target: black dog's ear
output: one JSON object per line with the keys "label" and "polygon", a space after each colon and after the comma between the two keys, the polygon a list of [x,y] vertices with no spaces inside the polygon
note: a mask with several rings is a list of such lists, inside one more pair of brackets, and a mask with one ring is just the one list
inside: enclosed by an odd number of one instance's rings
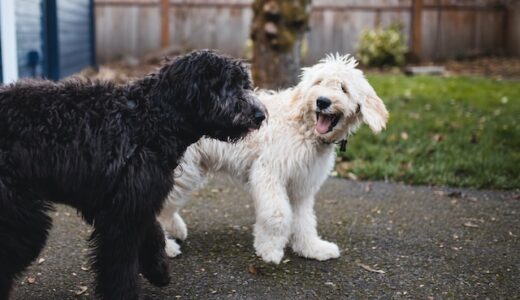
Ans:
{"label": "black dog's ear", "polygon": [[159,70],[159,84],[162,91],[163,95],[168,95],[166,101],[175,101],[177,105],[182,105],[184,101],[185,107],[189,106],[193,108],[200,108],[200,99],[208,99],[212,90],[211,86],[214,80],[219,78],[221,74],[217,74],[219,69],[219,62],[216,55],[213,51],[204,50],[193,52],[175,59]]}

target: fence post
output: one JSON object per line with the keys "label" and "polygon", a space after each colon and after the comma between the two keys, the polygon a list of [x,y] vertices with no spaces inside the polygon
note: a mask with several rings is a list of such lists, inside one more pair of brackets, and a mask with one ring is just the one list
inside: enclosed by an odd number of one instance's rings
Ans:
{"label": "fence post", "polygon": [[60,55],[59,32],[59,27],[57,13],[57,0],[48,0],[43,2],[44,28],[44,73],[47,78],[54,80],[59,80],[61,76],[60,71]]}
{"label": "fence post", "polygon": [[411,53],[414,60],[420,61],[421,57],[422,30],[422,18],[423,0],[413,0],[412,9],[411,40],[412,40],[411,47]]}
{"label": "fence post", "polygon": [[169,9],[170,1],[168,0],[161,0],[160,4],[161,12],[161,47],[164,48],[168,47],[170,43],[169,20]]}
{"label": "fence post", "polygon": [[90,17],[89,15],[90,39],[90,48],[91,56],[90,61],[91,67],[93,67],[97,72],[98,68],[97,59],[97,55],[96,50],[97,52],[96,41],[96,28],[95,7],[95,1],[93,0],[89,0],[89,11]]}

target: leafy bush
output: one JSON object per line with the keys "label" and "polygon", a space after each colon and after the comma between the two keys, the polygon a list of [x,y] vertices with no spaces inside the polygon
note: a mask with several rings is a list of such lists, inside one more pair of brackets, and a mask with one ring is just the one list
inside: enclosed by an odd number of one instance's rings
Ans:
{"label": "leafy bush", "polygon": [[400,66],[404,64],[405,60],[405,55],[408,50],[405,38],[402,32],[402,25],[392,25],[386,29],[378,28],[367,30],[364,31],[361,36],[357,51],[357,56],[362,65],[379,67],[386,66]]}

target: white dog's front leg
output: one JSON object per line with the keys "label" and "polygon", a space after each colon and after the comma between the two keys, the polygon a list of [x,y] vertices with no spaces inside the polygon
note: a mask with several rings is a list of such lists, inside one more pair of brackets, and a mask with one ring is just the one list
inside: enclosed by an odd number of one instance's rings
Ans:
{"label": "white dog's front leg", "polygon": [[316,259],[321,261],[340,257],[340,252],[338,246],[335,244],[324,240],[319,237],[317,231],[317,224],[314,209],[314,196],[303,200],[293,202],[293,212],[292,233],[291,244],[294,251],[300,255],[309,258]]}
{"label": "white dog's front leg", "polygon": [[253,185],[253,196],[255,200],[256,210],[256,222],[254,228],[254,246],[257,253],[265,262],[279,264],[284,256],[284,249],[289,239],[290,235],[291,220],[292,214],[290,204],[284,187],[277,182],[271,176],[257,181]]}
{"label": "white dog's front leg", "polygon": [[166,242],[165,250],[168,257],[172,258],[177,256],[181,254],[180,246],[174,239],[170,239],[170,237],[177,238],[183,240],[187,239],[187,227],[185,223],[181,217],[178,213],[179,208],[175,204],[170,202],[166,202],[164,207],[157,219],[161,225],[164,231],[165,235],[165,244]]}
{"label": "white dog's front leg", "polygon": [[171,203],[166,203],[163,209],[158,217],[158,220],[166,234],[170,237],[173,237],[181,240],[185,240],[188,234],[187,227],[181,216],[180,216],[178,212],[179,208],[175,205]]}

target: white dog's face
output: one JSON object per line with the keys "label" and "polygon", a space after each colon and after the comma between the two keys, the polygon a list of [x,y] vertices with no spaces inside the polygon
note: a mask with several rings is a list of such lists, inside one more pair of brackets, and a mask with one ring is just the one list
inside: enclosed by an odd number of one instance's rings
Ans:
{"label": "white dog's face", "polygon": [[314,124],[314,134],[321,140],[328,143],[339,141],[355,131],[363,121],[375,132],[379,132],[385,127],[388,117],[388,113],[383,103],[365,78],[362,72],[356,68],[357,62],[348,56],[331,55],[312,67],[303,69],[302,80],[296,89],[298,102],[298,108],[302,111],[306,124]]}

